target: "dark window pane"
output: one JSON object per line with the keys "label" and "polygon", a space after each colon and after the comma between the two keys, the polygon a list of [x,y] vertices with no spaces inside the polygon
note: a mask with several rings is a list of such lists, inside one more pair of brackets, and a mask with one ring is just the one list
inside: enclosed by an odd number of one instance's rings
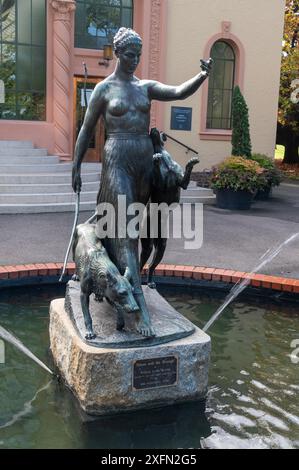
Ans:
{"label": "dark window pane", "polygon": [[5,97],[5,106],[10,107],[11,107],[15,106],[16,100],[16,96],[14,90],[13,92],[9,91],[6,90]]}
{"label": "dark window pane", "polygon": [[234,75],[234,62],[232,61],[225,61],[224,66],[224,88],[227,89],[231,89],[233,83]]}
{"label": "dark window pane", "polygon": [[15,1],[11,0],[13,1],[7,2],[2,2],[1,6],[0,33],[0,38],[2,41],[15,42]]}
{"label": "dark window pane", "polygon": [[36,93],[32,93],[28,92],[29,93],[22,93],[18,94],[17,98],[18,102],[17,108],[18,118],[24,120],[45,120],[45,98],[43,94]]}
{"label": "dark window pane", "polygon": [[44,0],[32,0],[32,43],[38,45],[45,45],[45,32],[46,28],[45,19],[46,18],[45,13],[45,4]]}
{"label": "dark window pane", "polygon": [[231,118],[232,94],[234,83],[234,69],[235,67],[234,52],[230,45],[229,45],[223,41],[217,41],[213,46],[211,50],[211,56],[214,60],[213,68],[210,76],[209,83],[207,114],[207,128],[222,129],[231,129]]}
{"label": "dark window pane", "polygon": [[19,90],[30,90],[31,86],[31,72],[32,68],[31,57],[32,50],[31,46],[18,46],[17,49],[17,86]]}
{"label": "dark window pane", "polygon": [[0,77],[4,82],[5,90],[15,88],[16,70],[16,56],[15,49],[16,51],[15,45],[11,44],[1,44],[1,51],[0,64],[1,62],[0,71]]}
{"label": "dark window pane", "polygon": [[108,7],[120,7],[121,5],[121,0],[86,0],[86,2],[92,4],[96,4],[94,3],[101,5],[103,8],[103,6]]}
{"label": "dark window pane", "polygon": [[132,9],[133,5],[133,4],[132,0],[122,0],[122,6],[124,7],[128,7]]}
{"label": "dark window pane", "polygon": [[226,47],[224,53],[224,58],[232,60],[234,60],[235,56],[234,57],[234,52],[232,48],[232,47],[227,44],[226,43]]}
{"label": "dark window pane", "polygon": [[230,119],[231,117],[232,97],[232,93],[229,89],[228,91],[224,90],[223,93],[223,116],[227,117],[226,118],[226,119]]}
{"label": "dark window pane", "polygon": [[86,27],[86,19],[85,14],[86,8],[85,10],[85,5],[82,3],[77,2],[76,7],[75,21],[76,23],[76,32],[75,30],[76,36],[80,36],[83,35]]}
{"label": "dark window pane", "polygon": [[133,10],[124,8],[122,11],[122,20],[121,22],[122,26],[127,27],[131,27],[132,23],[132,11]]}
{"label": "dark window pane", "polygon": [[46,57],[45,51],[43,47],[32,47],[32,77],[31,88],[34,90],[41,91],[45,89],[46,65],[45,61]]}
{"label": "dark window pane", "polygon": [[0,105],[0,117],[1,119],[12,120],[16,119],[16,111],[15,107],[10,107],[6,105]]}
{"label": "dark window pane", "polygon": [[107,42],[111,43],[116,32],[121,26],[132,27],[132,7],[132,2],[119,0],[85,0],[87,1],[78,0],[77,4],[75,20],[75,47],[98,49],[102,49]]}
{"label": "dark window pane", "polygon": [[31,44],[31,0],[20,0],[17,5],[18,17],[18,42],[21,43]]}
{"label": "dark window pane", "polygon": [[[0,26],[0,80],[3,80],[5,89],[5,103],[0,104],[0,119],[10,119],[45,120],[46,86],[46,52],[45,48],[46,22],[45,0],[19,0],[15,2],[11,0],[0,0],[0,11],[4,4],[14,8],[6,8],[4,17],[2,12]],[[13,44],[2,42],[9,39],[14,40]],[[17,34],[14,33],[17,24]],[[14,14],[15,8],[16,4],[16,15]]]}

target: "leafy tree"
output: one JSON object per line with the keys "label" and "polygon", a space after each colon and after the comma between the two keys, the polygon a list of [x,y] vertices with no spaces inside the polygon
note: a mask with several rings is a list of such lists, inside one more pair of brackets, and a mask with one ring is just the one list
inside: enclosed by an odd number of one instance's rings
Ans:
{"label": "leafy tree", "polygon": [[285,146],[284,163],[299,163],[298,147],[299,145],[299,101],[295,98],[299,93],[299,85],[297,81],[299,78],[299,0],[286,0],[285,13],[285,22],[282,53],[281,74],[280,87],[277,136],[277,143]]}
{"label": "leafy tree", "polygon": [[245,156],[249,158],[251,155],[251,143],[249,127],[249,123],[248,108],[245,100],[238,85],[234,89],[232,101],[232,155],[239,156]]}

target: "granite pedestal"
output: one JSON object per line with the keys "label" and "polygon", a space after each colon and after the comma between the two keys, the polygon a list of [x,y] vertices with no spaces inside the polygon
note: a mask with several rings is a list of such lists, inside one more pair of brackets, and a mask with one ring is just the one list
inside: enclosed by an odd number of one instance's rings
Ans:
{"label": "granite pedestal", "polygon": [[135,314],[127,314],[125,331],[119,332],[115,330],[116,314],[106,302],[97,303],[91,295],[90,308],[96,339],[89,341],[84,339],[85,329],[79,301],[80,290],[79,283],[71,281],[67,287],[66,298],[53,300],[50,307],[50,344],[54,360],[62,376],[77,398],[85,412],[95,415],[102,415],[170,405],[190,401],[202,400],[206,397],[210,349],[210,337],[203,332],[173,309],[156,291],[145,287],[144,293],[156,334],[155,338],[144,338],[134,331]]}

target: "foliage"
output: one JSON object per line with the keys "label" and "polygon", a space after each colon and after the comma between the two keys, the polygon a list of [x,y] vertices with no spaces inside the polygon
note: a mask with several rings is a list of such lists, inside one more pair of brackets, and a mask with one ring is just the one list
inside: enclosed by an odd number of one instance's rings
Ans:
{"label": "foliage", "polygon": [[291,99],[291,94],[298,96],[299,90],[299,86],[295,84],[295,89],[291,87],[295,80],[299,79],[299,0],[286,0],[285,13],[285,20],[282,55],[280,89],[279,98],[278,127],[277,142],[286,146],[285,155],[285,162],[292,163],[299,163],[298,149],[299,141],[299,103]]}
{"label": "foliage", "polygon": [[292,49],[298,46],[299,38],[299,22],[298,18],[299,8],[299,0],[286,0],[285,7],[285,19],[283,39],[284,40],[283,45],[283,52],[288,54]]}
{"label": "foliage", "polygon": [[251,142],[249,128],[249,123],[248,108],[245,100],[238,86],[237,85],[234,89],[232,101],[232,155],[241,155],[247,157],[251,157]]}
{"label": "foliage", "polygon": [[214,189],[232,189],[235,191],[242,190],[246,190],[254,194],[257,190],[265,188],[269,183],[264,175],[264,170],[257,162],[240,156],[233,156],[226,159],[215,167],[214,166],[211,181],[211,187]]}
{"label": "foliage", "polygon": [[276,162],[276,165],[277,167],[285,178],[297,181],[299,181],[299,164],[288,164],[281,162]]}
{"label": "foliage", "polygon": [[297,134],[299,134],[299,104],[292,101],[291,96],[292,91],[296,91],[291,86],[293,81],[299,78],[299,46],[291,52],[282,58],[279,102],[278,121],[283,126],[288,126]]}
{"label": "foliage", "polygon": [[269,185],[274,186],[278,186],[280,183],[282,179],[282,175],[278,168],[277,168],[273,159],[268,157],[267,155],[261,154],[252,154],[252,155],[251,159],[256,162],[264,169],[264,173],[263,174],[264,176],[267,180]]}

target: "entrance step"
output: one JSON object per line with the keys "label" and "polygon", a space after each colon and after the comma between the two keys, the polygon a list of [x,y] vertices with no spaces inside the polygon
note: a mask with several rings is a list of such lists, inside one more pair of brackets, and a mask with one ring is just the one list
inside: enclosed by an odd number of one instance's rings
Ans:
{"label": "entrance step", "polygon": [[[43,174],[48,173],[71,172],[72,168],[72,163],[58,163],[50,164],[46,163],[38,164],[11,164],[13,165],[7,164],[0,164],[0,174],[33,174],[37,173],[37,174],[41,173]],[[89,170],[99,171],[101,167],[100,164],[94,163],[82,163],[82,169],[89,168]],[[86,165],[91,165],[87,167]]]}
{"label": "entrance step", "polygon": [[34,147],[34,146],[33,142],[29,141],[23,141],[5,140],[0,140],[0,152],[2,149],[15,148],[20,148],[22,149],[29,148],[33,149]]}
{"label": "entrance step", "polygon": [[[0,141],[0,214],[40,213],[47,212],[55,212],[74,211],[76,197],[73,192],[71,185],[72,161],[61,161],[58,156],[47,156],[47,149],[35,148],[31,141]],[[101,171],[101,163],[83,163],[81,169],[82,185],[80,210],[95,211]]]}
{"label": "entrance step", "polygon": [[18,148],[8,147],[4,147],[4,148],[0,146],[0,156],[8,158],[11,156],[21,156],[25,158],[25,157],[38,156],[47,156],[48,152],[47,153],[47,149],[39,148],[22,148],[16,147]]}
{"label": "entrance step", "polygon": [[[63,172],[59,173],[46,173],[24,174],[0,174],[0,185],[15,185],[38,184],[66,184],[71,185],[71,172]],[[81,173],[82,181],[85,182],[99,182],[100,178],[100,171],[91,172],[88,168],[84,168]]]}
{"label": "entrance step", "polygon": [[[45,213],[68,212],[74,212],[75,208],[75,203],[57,203],[55,204],[51,203],[49,204],[0,204],[0,214],[15,214],[38,213]],[[85,211],[94,212],[96,208],[95,201],[88,202],[82,202],[80,205],[80,212]]]}
{"label": "entrance step", "polygon": [[[29,194],[41,194],[39,193],[47,194],[55,192],[58,193],[71,193],[71,186],[70,175],[68,175],[69,179],[68,183],[58,183],[54,181],[53,183],[37,184],[0,184],[0,197],[7,194],[16,194],[20,195]],[[99,178],[93,182],[84,182],[85,176],[86,175],[82,175],[83,177],[82,192],[90,192],[92,191],[97,192],[99,188]]]}
{"label": "entrance step", "polygon": [[21,165],[25,164],[26,165],[34,165],[55,164],[59,164],[60,160],[58,156],[19,156],[21,155],[13,156],[11,155],[7,156],[0,154],[0,168],[4,165]]}
{"label": "entrance step", "polygon": [[214,204],[215,202],[216,197],[211,189],[203,188],[196,186],[192,185],[191,187],[186,190],[182,190],[181,193],[180,203],[191,203],[193,204],[198,203],[207,205],[208,204]]}
{"label": "entrance step", "polygon": [[[46,194],[42,193],[22,194],[0,194],[0,205],[10,204],[18,205],[37,204],[35,205],[65,203],[74,204],[76,199],[76,195],[72,191],[67,193],[50,193]],[[96,202],[97,191],[82,191],[80,197],[80,202],[93,202],[95,208]]]}

